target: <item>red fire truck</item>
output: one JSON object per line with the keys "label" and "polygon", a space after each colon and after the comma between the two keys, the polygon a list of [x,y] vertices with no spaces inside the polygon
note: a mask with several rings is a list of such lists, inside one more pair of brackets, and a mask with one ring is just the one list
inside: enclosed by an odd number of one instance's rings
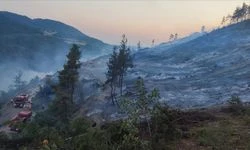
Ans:
{"label": "red fire truck", "polygon": [[23,108],[26,103],[29,103],[28,95],[24,94],[20,95],[19,95],[13,98],[11,102],[12,102],[14,107],[17,108]]}

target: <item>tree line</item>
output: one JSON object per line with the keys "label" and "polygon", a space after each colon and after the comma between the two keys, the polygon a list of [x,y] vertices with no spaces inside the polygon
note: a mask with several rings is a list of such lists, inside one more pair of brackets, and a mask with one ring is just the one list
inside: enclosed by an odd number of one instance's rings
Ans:
{"label": "tree line", "polygon": [[236,8],[231,16],[231,14],[230,14],[226,16],[223,17],[221,23],[221,25],[226,25],[224,24],[230,23],[228,24],[236,23],[249,19],[250,19],[250,5],[248,5],[245,3],[243,3],[241,7],[236,7]]}

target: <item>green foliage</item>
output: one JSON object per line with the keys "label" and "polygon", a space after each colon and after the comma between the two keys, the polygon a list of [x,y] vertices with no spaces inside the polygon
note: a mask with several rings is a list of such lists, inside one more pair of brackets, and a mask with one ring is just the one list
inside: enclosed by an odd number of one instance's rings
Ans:
{"label": "green foliage", "polygon": [[239,96],[232,95],[230,99],[228,101],[229,104],[232,105],[242,105],[242,104],[241,100]]}
{"label": "green foliage", "polygon": [[91,126],[91,122],[88,120],[84,118],[78,118],[74,120],[73,120],[70,127],[72,133],[70,134],[76,135],[80,133],[84,133],[87,132],[88,128],[92,127]]}
{"label": "green foliage", "polygon": [[35,85],[39,83],[40,82],[40,78],[37,76],[36,76],[30,80],[29,83],[31,85]]}
{"label": "green foliage", "polygon": [[115,99],[116,91],[115,92],[116,86],[118,86],[119,84],[120,90],[120,96],[122,96],[122,92],[124,76],[126,75],[128,68],[132,68],[133,66],[132,58],[130,50],[127,45],[127,39],[125,35],[123,35],[122,38],[119,48],[118,47],[119,52],[117,54],[116,49],[116,47],[115,46],[112,54],[109,59],[109,62],[107,63],[108,69],[106,76],[107,80],[106,81],[106,85],[108,82],[111,88],[111,93],[112,103],[115,104],[114,99]]}
{"label": "green foliage", "polygon": [[235,131],[233,127],[229,124],[233,124],[229,121],[225,121],[227,122],[221,122],[217,123],[217,126],[209,127],[202,127],[197,130],[195,136],[197,136],[198,141],[201,146],[210,147],[211,147],[211,149],[219,150],[222,149],[238,149],[234,147],[238,145],[233,145],[236,143],[230,140],[235,136]]}
{"label": "green foliage", "polygon": [[6,100],[10,99],[9,98],[8,93],[4,91],[0,91],[0,105],[1,107],[3,103],[7,101]]}
{"label": "green foliage", "polygon": [[6,133],[4,132],[0,132],[0,141],[4,141],[8,139],[8,137]]}
{"label": "green foliage", "polygon": [[111,92],[110,96],[111,94],[112,103],[115,104],[115,100],[116,88],[118,76],[119,75],[118,68],[118,55],[116,51],[116,47],[115,46],[112,54],[110,58],[109,57],[109,62],[107,63],[108,69],[107,73],[106,74],[106,79],[107,77],[106,84],[109,84],[111,88]]}
{"label": "green foliage", "polygon": [[42,108],[42,110],[46,109],[46,106],[51,102],[53,98],[55,93],[54,94],[53,87],[55,86],[55,82],[54,84],[49,76],[48,75],[45,79],[45,83],[42,87],[41,85],[40,88],[38,92],[32,100],[32,107],[36,109],[37,110],[41,110]]}
{"label": "green foliage", "polygon": [[14,80],[14,85],[11,85],[10,88],[14,87],[12,88],[15,88],[11,90],[14,90],[15,92],[19,92],[20,91],[25,87],[26,83],[23,79],[22,81],[23,72],[21,71],[19,71],[15,77]]}
{"label": "green foliage", "polygon": [[47,111],[39,112],[36,114],[33,120],[35,122],[40,126],[50,126],[48,127],[56,126],[58,122],[58,120],[53,114],[53,112],[50,112],[48,109]]}
{"label": "green foliage", "polygon": [[240,97],[238,96],[233,95],[228,101],[229,105],[229,111],[233,113],[235,115],[240,115],[244,113],[245,111],[245,109],[242,102],[241,101]]}
{"label": "green foliage", "polygon": [[154,134],[153,135],[153,145],[158,146],[156,145],[163,141],[165,143],[167,143],[180,138],[181,137],[181,133],[178,127],[178,119],[180,119],[179,113],[177,110],[173,110],[168,107],[161,107],[157,106],[157,108],[153,116],[152,117],[152,129]]}
{"label": "green foliage", "polygon": [[120,91],[120,96],[122,96],[122,92],[124,76],[125,76],[128,69],[128,68],[132,68],[133,66],[133,62],[130,50],[127,45],[128,40],[127,39],[125,35],[126,34],[122,35],[122,39],[120,43],[119,50],[118,59],[119,77],[118,81],[119,79]]}
{"label": "green foliage", "polygon": [[249,6],[245,3],[243,3],[242,7],[237,7],[234,12],[231,19],[233,22],[239,22],[237,21],[242,20],[246,19],[247,16],[249,12],[248,13],[248,8]]}
{"label": "green foliage", "polygon": [[134,123],[133,120],[127,119],[128,120],[124,120],[121,125],[121,129],[123,132],[121,133],[125,133],[127,134],[123,134],[121,143],[118,144],[118,149],[125,150],[150,150],[151,148],[151,146],[149,142],[140,138],[139,135],[139,130],[135,121]]}
{"label": "green foliage", "polygon": [[142,113],[145,111],[150,111],[149,107],[153,104],[157,104],[157,100],[161,97],[160,96],[158,89],[155,89],[155,88],[149,93],[147,92],[144,82],[143,78],[139,77],[136,82],[136,99],[138,107],[137,109],[140,109],[141,108]]}
{"label": "green foliage", "polygon": [[20,124],[16,126],[16,128],[21,129],[22,132],[21,133],[22,137],[24,138],[37,140],[38,136],[39,138],[39,134],[40,126],[39,128],[38,124],[31,122],[33,123],[25,123],[27,124],[20,123]]}
{"label": "green foliage", "polygon": [[41,129],[40,127],[39,134],[39,142],[41,142],[45,140],[48,140],[48,147],[54,149],[52,148],[58,147],[56,148],[64,147],[65,143],[65,141],[64,136],[62,131],[55,129],[57,128],[51,127],[42,127]]}
{"label": "green foliage", "polygon": [[137,124],[132,121],[127,119],[128,120],[123,120],[118,122],[114,122],[104,125],[106,126],[101,129],[104,131],[105,131],[105,136],[107,140],[109,145],[109,149],[113,149],[130,150],[146,150],[151,149],[150,142],[143,139],[140,136]]}
{"label": "green foliage", "polygon": [[[31,141],[28,143],[22,143],[24,144],[28,147],[32,147],[32,145],[42,146],[42,149],[55,149],[56,146],[58,148],[66,146],[65,145],[64,136],[64,133],[60,130],[54,127],[44,125],[44,126],[39,125],[36,121],[32,121],[34,122],[26,123],[19,123],[16,128],[20,128],[22,132],[19,135],[19,139],[25,139]],[[47,142],[49,143],[45,146],[43,146],[42,142],[45,140],[49,141]]]}
{"label": "green foliage", "polygon": [[132,116],[139,118],[139,115],[145,115],[150,116],[152,112],[153,111],[152,106],[158,104],[158,100],[160,97],[159,91],[156,89],[154,89],[150,92],[147,91],[145,86],[143,78],[139,77],[136,81],[135,86],[135,96],[133,100],[133,98],[129,98],[123,97],[120,102],[121,110],[125,112],[127,115]]}
{"label": "green foliage", "polygon": [[59,76],[58,74],[59,81],[58,85],[55,87],[55,91],[56,97],[51,108],[51,109],[54,113],[60,120],[61,121],[66,123],[70,120],[69,119],[72,114],[74,106],[74,102],[73,98],[75,89],[75,85],[78,81],[79,75],[78,70],[80,67],[80,59],[81,51],[80,53],[79,48],[77,45],[73,44],[72,49],[71,47],[70,51],[67,56],[67,62],[64,66],[63,70],[59,71]]}
{"label": "green foliage", "polygon": [[245,3],[244,4],[243,2],[242,7],[237,7],[234,11],[232,15],[228,15],[227,17],[224,16],[221,23],[222,25],[226,23],[228,21],[230,21],[230,24],[235,22],[239,22],[244,20],[249,19],[250,13],[250,6]]}
{"label": "green foliage", "polygon": [[120,106],[123,112],[125,112],[128,116],[128,122],[131,122],[131,125],[136,123],[138,122],[145,121],[147,124],[148,132],[150,136],[152,135],[151,130],[151,128],[150,119],[155,109],[152,109],[152,106],[158,104],[158,100],[160,97],[160,95],[157,89],[153,89],[149,94],[144,84],[144,80],[143,79],[139,77],[136,82],[135,87],[136,91],[135,95],[135,99],[125,98],[123,98],[120,104]]}
{"label": "green foliage", "polygon": [[145,122],[147,127],[147,131],[146,131],[150,138],[152,137],[152,130],[151,126],[150,119],[155,111],[157,109],[152,109],[152,106],[156,105],[158,102],[156,101],[160,98],[159,93],[157,89],[153,89],[152,91],[148,93],[144,84],[144,80],[142,78],[138,78],[135,85],[135,95],[134,99],[130,98],[123,97],[120,102],[120,106],[121,110],[127,114],[128,118],[123,121],[122,120],[121,129],[124,132],[119,132],[122,133],[127,133],[122,135],[122,143],[118,146],[121,146],[120,149],[151,149],[150,142],[146,140],[141,139],[139,136],[139,132],[138,123],[140,124],[140,122]]}
{"label": "green foliage", "polygon": [[141,44],[140,40],[137,44],[137,50],[140,50],[141,48]]}
{"label": "green foliage", "polygon": [[112,149],[108,144],[108,139],[110,138],[106,137],[106,136],[105,132],[99,129],[92,128],[88,128],[88,130],[84,133],[79,135],[72,138],[72,146],[75,148],[73,149],[86,150],[84,149],[89,150],[108,150]]}

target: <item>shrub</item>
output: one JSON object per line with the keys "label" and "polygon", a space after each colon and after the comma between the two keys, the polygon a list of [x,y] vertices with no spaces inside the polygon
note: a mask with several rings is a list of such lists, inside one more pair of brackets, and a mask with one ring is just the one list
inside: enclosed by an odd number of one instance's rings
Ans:
{"label": "shrub", "polygon": [[239,96],[237,96],[233,95],[228,101],[229,105],[229,111],[235,115],[240,115],[244,113],[245,111],[245,109],[241,100]]}
{"label": "shrub", "polygon": [[161,141],[168,142],[178,139],[181,137],[181,132],[178,128],[178,125],[177,125],[179,117],[179,112],[176,110],[172,110],[167,107],[163,108],[160,107],[157,113],[156,112],[152,118],[153,132],[153,144],[156,145]]}
{"label": "shrub", "polygon": [[74,135],[80,134],[82,133],[86,133],[88,129],[89,128],[91,127],[91,123],[90,120],[89,120],[82,118],[78,118],[74,120],[71,122],[70,128],[73,136]]}
{"label": "shrub", "polygon": [[232,95],[230,99],[228,101],[229,104],[232,105],[237,105],[242,104],[241,100],[239,96]]}

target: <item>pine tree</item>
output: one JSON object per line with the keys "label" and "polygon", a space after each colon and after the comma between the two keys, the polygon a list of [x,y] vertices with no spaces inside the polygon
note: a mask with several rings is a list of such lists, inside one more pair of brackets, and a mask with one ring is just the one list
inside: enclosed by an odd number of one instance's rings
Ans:
{"label": "pine tree", "polygon": [[123,35],[122,38],[119,49],[118,60],[118,68],[119,78],[120,92],[120,96],[122,96],[122,92],[124,76],[125,76],[128,68],[132,68],[133,66],[132,57],[130,53],[131,53],[130,50],[127,45],[127,39],[125,35]]}
{"label": "pine tree", "polygon": [[231,21],[236,22],[242,21],[246,19],[248,15],[249,11],[248,13],[248,5],[245,3],[243,3],[242,7],[237,7],[234,12],[232,16]]}
{"label": "pine tree", "polygon": [[15,77],[14,80],[14,87],[16,91],[19,91],[25,86],[26,82],[22,80],[23,73],[21,72],[23,71],[19,71]]}
{"label": "pine tree", "polygon": [[114,47],[113,52],[110,58],[109,57],[109,62],[107,64],[108,70],[106,74],[106,78],[107,78],[106,84],[109,84],[111,89],[111,93],[110,96],[111,94],[112,103],[115,104],[115,97],[116,91],[116,87],[118,76],[118,55],[116,51],[116,47]]}
{"label": "pine tree", "polygon": [[136,81],[135,88],[135,99],[128,98],[124,97],[120,102],[121,110],[128,115],[128,117],[127,122],[131,124],[132,125],[137,123],[145,119],[145,120],[147,124],[148,132],[150,136],[152,135],[151,130],[151,128],[150,119],[152,115],[156,110],[150,107],[155,106],[156,106],[160,97],[160,94],[158,90],[156,89],[151,90],[153,91],[148,92],[145,86],[143,78],[139,77],[138,78]]}
{"label": "pine tree", "polygon": [[245,20],[247,18],[248,12],[248,5],[245,3],[243,3],[241,10],[241,16],[242,20]]}
{"label": "pine tree", "polygon": [[158,99],[160,98],[160,95],[158,90],[156,89],[154,89],[150,92],[152,93],[148,93],[145,86],[143,78],[139,77],[136,82],[136,87],[137,105],[137,111],[141,112],[139,113],[145,115],[145,117],[147,124],[148,128],[148,131],[151,137],[152,133],[151,135],[151,126],[149,121],[152,111],[150,108],[151,103],[152,104],[156,104]]}
{"label": "pine tree", "polygon": [[170,34],[169,39],[170,42],[174,39],[174,35],[172,34]]}
{"label": "pine tree", "polygon": [[226,21],[226,17],[224,15],[221,22],[221,25],[224,25]]}
{"label": "pine tree", "polygon": [[111,93],[112,103],[115,104],[115,100],[114,102],[116,91],[115,93],[117,82],[120,88],[120,96],[122,96],[122,92],[124,76],[125,76],[128,68],[132,68],[133,67],[132,58],[130,50],[127,45],[127,39],[125,35],[123,35],[122,38],[119,48],[118,47],[119,53],[116,52],[116,48],[115,47],[113,53],[109,59],[109,61],[107,64],[108,70],[106,74],[106,79],[107,77],[106,85],[107,83],[110,85],[111,89]]}
{"label": "pine tree", "polygon": [[176,32],[174,36],[174,41],[178,39],[178,34]]}
{"label": "pine tree", "polygon": [[141,44],[140,40],[137,44],[137,50],[140,50],[141,48]]}
{"label": "pine tree", "polygon": [[247,11],[247,15],[246,16],[248,20],[250,17],[250,5],[248,5]]}
{"label": "pine tree", "polygon": [[201,28],[201,33],[205,33],[206,28],[205,28],[204,24]]}
{"label": "pine tree", "polygon": [[155,41],[155,39],[153,39],[152,42],[152,47],[154,47]]}
{"label": "pine tree", "polygon": [[231,20],[234,22],[238,22],[240,18],[241,10],[241,8],[239,7],[237,7],[232,16]]}
{"label": "pine tree", "polygon": [[55,88],[56,98],[54,102],[53,109],[58,117],[63,121],[67,122],[72,112],[74,101],[74,97],[73,99],[75,88],[75,84],[77,83],[79,76],[78,70],[80,67],[80,61],[79,61],[81,53],[78,46],[74,44],[73,43],[72,49],[71,47],[70,51],[67,56],[67,62],[64,66],[63,70],[59,71],[58,74],[59,82],[57,86]]}

